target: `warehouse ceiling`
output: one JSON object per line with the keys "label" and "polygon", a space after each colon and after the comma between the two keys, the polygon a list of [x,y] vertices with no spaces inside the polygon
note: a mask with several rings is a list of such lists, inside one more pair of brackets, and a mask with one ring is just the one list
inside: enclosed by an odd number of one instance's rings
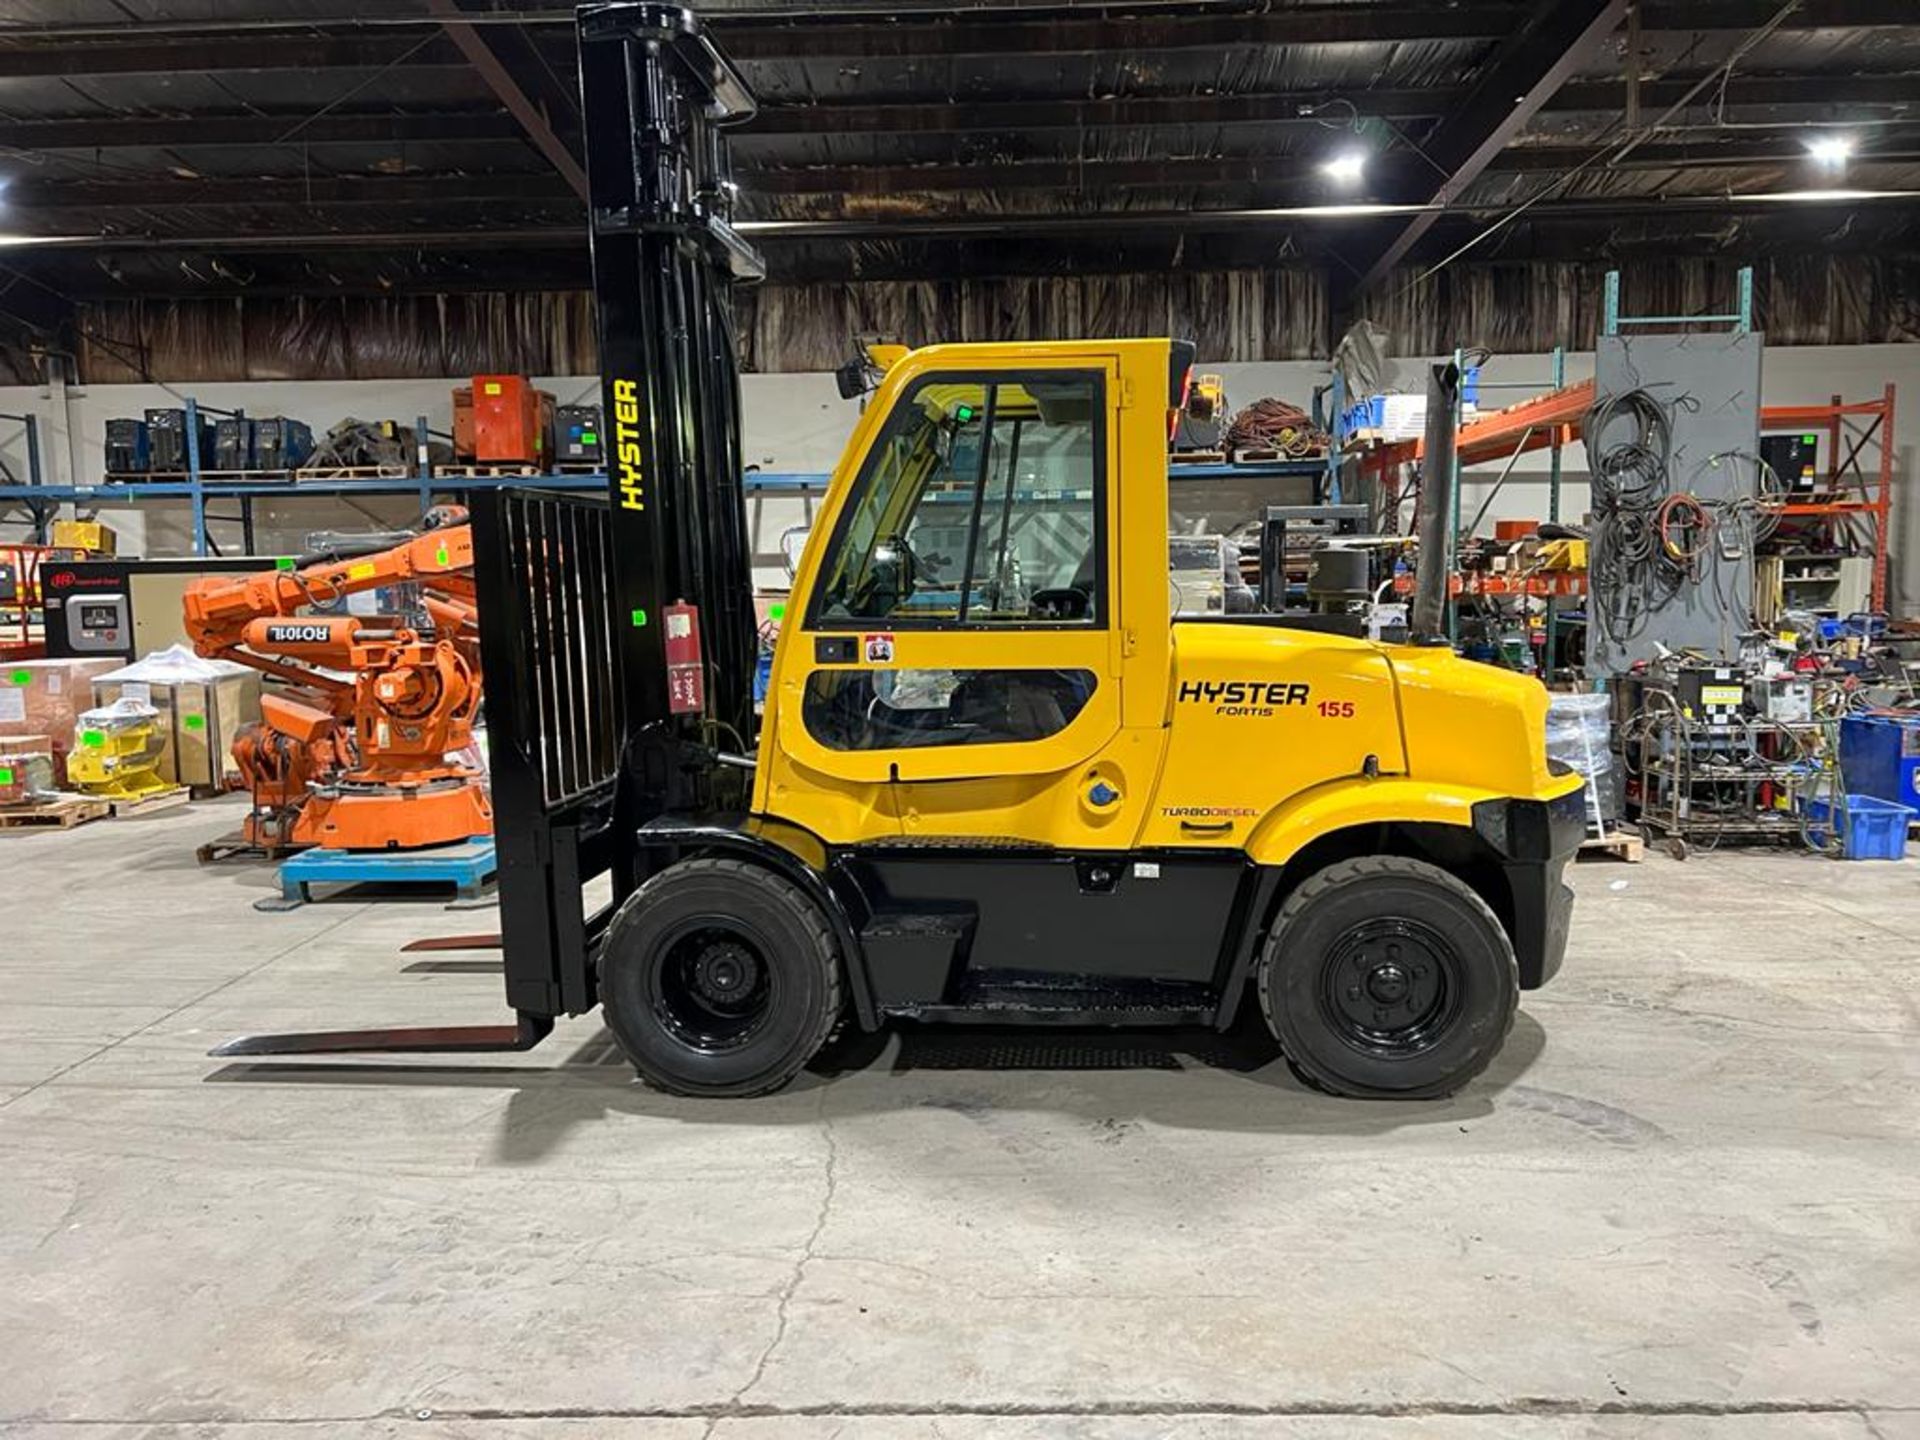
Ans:
{"label": "warehouse ceiling", "polygon": [[[702,11],[757,93],[762,109],[734,140],[743,211],[778,280],[1026,274],[1323,264],[1345,304],[1367,296],[1397,267],[1427,267],[1466,252],[1478,259],[1912,249],[1920,232],[1920,33],[1914,0],[1451,0],[1340,0],[834,9],[730,0]],[[581,283],[586,269],[571,13],[531,0],[11,0],[0,39],[0,306],[16,316],[98,297],[539,289]],[[1822,137],[1852,148],[1842,164],[1815,160],[1808,144]],[[1358,178],[1336,179],[1322,167],[1348,153],[1365,159]]]}

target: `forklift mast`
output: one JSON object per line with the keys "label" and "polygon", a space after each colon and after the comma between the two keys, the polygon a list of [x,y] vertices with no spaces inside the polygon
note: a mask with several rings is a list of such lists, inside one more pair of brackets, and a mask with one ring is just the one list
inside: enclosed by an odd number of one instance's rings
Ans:
{"label": "forklift mast", "polygon": [[[580,80],[586,141],[592,264],[601,352],[603,412],[610,432],[611,610],[617,642],[636,821],[711,798],[699,793],[699,776],[712,767],[685,763],[687,751],[711,750],[715,727],[741,752],[749,748],[756,639],[742,481],[740,385],[730,286],[763,278],[765,265],[730,225],[734,195],[723,128],[751,118],[756,105],[738,74],[699,29],[691,11],[663,5],[622,3],[586,7],[579,15]],[[691,652],[685,642],[698,642],[699,681],[675,683]]]}
{"label": "forklift mast", "polygon": [[[630,839],[650,819],[743,804],[749,771],[720,758],[751,751],[756,638],[742,478],[738,360],[730,288],[763,277],[762,260],[734,231],[725,129],[754,115],[752,94],[686,9],[646,2],[583,6],[578,15],[580,78],[609,479],[606,498],[515,488],[476,500],[474,522],[484,664],[497,675],[518,677],[487,697],[508,1002],[521,1012],[521,1029],[593,1006],[593,962],[610,913],[645,877],[646,856]],[[612,902],[587,913],[582,887],[610,872]]]}

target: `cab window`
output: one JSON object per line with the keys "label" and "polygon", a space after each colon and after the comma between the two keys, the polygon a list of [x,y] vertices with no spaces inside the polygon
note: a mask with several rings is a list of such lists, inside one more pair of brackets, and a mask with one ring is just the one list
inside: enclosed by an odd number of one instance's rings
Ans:
{"label": "cab window", "polygon": [[808,677],[802,708],[807,729],[816,741],[830,750],[848,751],[1027,742],[1045,739],[1064,730],[1082,711],[1099,683],[1093,672],[1082,669],[970,669],[817,670]]}
{"label": "cab window", "polygon": [[987,627],[1014,625],[1105,627],[1103,375],[1063,371],[1014,377],[934,376],[920,378],[897,402],[860,473],[821,573],[808,623],[821,629],[872,624]]}

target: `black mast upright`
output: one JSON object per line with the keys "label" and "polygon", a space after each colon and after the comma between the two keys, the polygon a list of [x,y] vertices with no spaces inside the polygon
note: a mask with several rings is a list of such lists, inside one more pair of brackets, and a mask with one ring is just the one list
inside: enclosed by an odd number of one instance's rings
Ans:
{"label": "black mast upright", "polygon": [[[580,75],[611,506],[612,575],[609,604],[624,700],[623,773],[619,811],[624,824],[726,801],[715,789],[722,774],[711,752],[750,748],[756,640],[742,478],[738,357],[731,314],[731,286],[764,277],[763,261],[732,228],[733,193],[724,128],[751,118],[756,104],[740,76],[707,38],[691,10],[647,2],[584,5],[578,12]],[[702,656],[703,710],[688,710],[685,686],[670,686],[669,662],[680,658],[681,604],[695,607]]]}

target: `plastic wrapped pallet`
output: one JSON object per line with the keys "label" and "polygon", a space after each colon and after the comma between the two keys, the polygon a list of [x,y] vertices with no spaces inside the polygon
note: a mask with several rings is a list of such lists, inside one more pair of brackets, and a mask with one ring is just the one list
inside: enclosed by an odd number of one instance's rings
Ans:
{"label": "plastic wrapped pallet", "polygon": [[0,667],[0,739],[34,736],[50,737],[57,785],[66,786],[65,760],[79,713],[94,704],[91,680],[115,667],[118,661],[112,658],[11,661]]}
{"label": "plastic wrapped pallet", "polygon": [[1620,812],[1616,771],[1611,750],[1611,695],[1605,692],[1552,694],[1546,722],[1546,747],[1549,758],[1565,764],[1588,779],[1590,807],[1596,806],[1600,815],[1611,822]]}
{"label": "plastic wrapped pallet", "polygon": [[94,704],[106,706],[127,698],[156,709],[164,745],[158,765],[160,777],[170,784],[222,789],[238,770],[231,756],[233,741],[242,725],[260,719],[260,673],[231,662],[204,659],[184,645],[177,645],[95,677],[92,687]]}
{"label": "plastic wrapped pallet", "polygon": [[36,803],[54,798],[58,794],[51,737],[42,734],[0,738],[0,806]]}

